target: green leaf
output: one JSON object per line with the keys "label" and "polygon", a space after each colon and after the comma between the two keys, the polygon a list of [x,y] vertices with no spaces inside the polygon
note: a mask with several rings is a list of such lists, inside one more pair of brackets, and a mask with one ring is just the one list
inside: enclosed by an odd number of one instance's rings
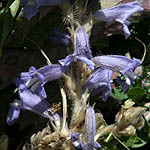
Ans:
{"label": "green leaf", "polygon": [[5,41],[7,37],[11,31],[13,26],[13,20],[10,9],[8,9],[8,11],[4,14],[3,19],[4,20],[3,25],[2,34],[2,38],[0,44],[0,58],[2,55],[2,48]]}
{"label": "green leaf", "polygon": [[145,141],[137,136],[138,135],[134,135],[134,136],[127,137],[123,137],[122,140],[124,144],[128,147],[137,148],[144,146],[147,142],[148,141]]}
{"label": "green leaf", "polygon": [[10,11],[13,18],[15,17],[18,10],[20,6],[20,0],[16,0],[11,4],[10,9]]}
{"label": "green leaf", "polygon": [[138,87],[132,87],[132,88],[128,90],[127,94],[129,98],[133,100],[135,102],[137,102],[141,100],[142,98],[146,93],[145,89]]}
{"label": "green leaf", "polygon": [[119,89],[113,89],[110,95],[111,96],[116,99],[117,99],[121,100],[129,98],[128,97],[128,95],[124,93]]}

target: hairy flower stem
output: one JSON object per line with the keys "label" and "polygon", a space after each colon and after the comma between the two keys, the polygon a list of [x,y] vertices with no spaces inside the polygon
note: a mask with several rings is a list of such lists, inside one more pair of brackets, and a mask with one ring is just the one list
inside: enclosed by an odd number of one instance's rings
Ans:
{"label": "hairy flower stem", "polygon": [[66,121],[67,115],[67,100],[65,91],[62,85],[61,81],[59,81],[61,96],[62,94],[63,111],[63,120],[61,132],[62,135],[67,135],[67,130],[66,132],[67,125]]}

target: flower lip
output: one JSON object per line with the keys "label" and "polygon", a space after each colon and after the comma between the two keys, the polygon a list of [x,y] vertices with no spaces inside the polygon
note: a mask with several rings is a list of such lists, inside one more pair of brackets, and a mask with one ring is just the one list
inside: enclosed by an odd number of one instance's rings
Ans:
{"label": "flower lip", "polygon": [[83,90],[87,88],[90,90],[92,90],[92,95],[94,95],[101,92],[102,94],[103,99],[106,100],[110,94],[111,90],[110,81],[112,75],[112,71],[108,69],[106,69],[102,67],[97,67],[92,73],[89,77],[89,78],[85,84],[84,83]]}

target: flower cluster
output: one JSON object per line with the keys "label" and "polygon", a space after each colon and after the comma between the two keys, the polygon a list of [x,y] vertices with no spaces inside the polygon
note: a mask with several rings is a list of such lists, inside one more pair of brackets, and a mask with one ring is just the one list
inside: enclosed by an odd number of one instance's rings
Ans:
{"label": "flower cluster", "polygon": [[[131,59],[124,56],[116,55],[106,55],[93,57],[89,42],[89,32],[87,32],[87,26],[80,21],[82,13],[83,15],[86,9],[80,9],[83,11],[77,19],[68,19],[69,25],[68,27],[69,31],[69,35],[63,34],[56,31],[56,36],[51,38],[54,42],[58,40],[66,45],[70,45],[70,53],[64,59],[58,60],[58,64],[52,64],[36,69],[32,66],[28,72],[23,72],[15,81],[17,87],[20,100],[14,100],[10,105],[10,109],[8,113],[7,122],[10,125],[16,121],[19,115],[21,109],[31,111],[46,118],[50,119],[51,123],[54,128],[54,132],[49,135],[41,134],[46,137],[41,137],[41,141],[45,142],[45,147],[49,147],[55,149],[62,147],[62,149],[66,149],[70,147],[70,149],[81,148],[84,150],[90,150],[102,147],[95,139],[95,136],[97,131],[96,122],[99,120],[96,120],[94,108],[86,104],[90,95],[101,94],[104,101],[110,96],[111,91],[112,73],[117,72],[119,76],[115,79],[122,85],[124,93],[135,79],[138,76],[133,72],[135,68],[141,64],[140,60],[135,58]],[[99,10],[93,14],[91,28],[93,25],[95,20],[109,22],[118,21],[122,26],[122,30],[126,38],[131,34],[126,23],[127,18],[131,16],[132,14],[143,10],[137,0],[126,4],[120,4],[108,9]],[[56,79],[63,80],[66,88],[61,87],[63,108],[63,117],[56,113],[52,114],[49,109],[49,105],[46,99],[47,96],[44,88],[44,84],[49,81],[56,80]],[[21,4],[24,8],[24,17],[29,20],[38,13],[40,7],[45,6],[70,5],[69,0],[21,0]],[[71,121],[69,125],[66,120],[67,114],[66,98],[67,94],[73,102]],[[69,10],[63,9],[67,7],[61,7],[63,13],[70,17],[74,14],[67,14]],[[32,136],[31,144],[32,144],[34,150],[34,143],[36,143],[37,136]],[[120,74],[124,77],[124,79],[120,78]],[[87,2],[84,7],[86,8]],[[46,144],[47,140],[49,144]]]}

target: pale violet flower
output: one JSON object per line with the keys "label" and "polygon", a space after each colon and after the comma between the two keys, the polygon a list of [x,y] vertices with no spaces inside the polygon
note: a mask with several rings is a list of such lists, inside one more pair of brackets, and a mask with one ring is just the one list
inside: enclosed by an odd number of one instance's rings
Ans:
{"label": "pale violet flower", "polygon": [[[45,87],[43,87],[46,82],[51,81],[57,79],[61,77],[65,70],[62,66],[58,65],[48,65],[43,67],[42,67],[38,69],[33,68],[35,67],[30,67],[29,72],[25,72],[21,73],[21,79],[25,85],[32,93],[36,94],[42,98],[44,99],[46,98],[46,94],[44,88]],[[19,86],[18,84],[17,87]]]}
{"label": "pale violet flower", "polygon": [[118,83],[121,84],[122,87],[124,92],[126,92],[129,86],[137,77],[133,72],[134,69],[141,64],[141,61],[138,59],[132,58],[134,59],[130,59],[124,56],[116,55],[107,55],[105,56],[101,56],[93,57],[93,59],[92,59],[96,66],[94,70],[91,74],[86,82],[83,87],[83,91],[85,91],[85,89],[87,89],[91,91],[93,96],[94,95],[99,93],[103,94],[102,95],[103,100],[105,100],[110,96],[111,90],[111,81],[112,73],[114,72],[118,72],[122,74],[125,78],[125,80],[121,80],[118,76],[117,79]]}
{"label": "pale violet flower", "polygon": [[83,142],[84,140],[82,147],[83,150],[91,150],[95,148],[99,148],[101,147],[99,143],[98,142],[94,142],[94,137],[96,133],[96,123],[95,112],[93,108],[89,106],[86,108],[85,121],[85,133],[83,137],[84,138]]}
{"label": "pale violet flower", "polygon": [[29,20],[38,13],[38,8],[42,6],[56,6],[61,4],[64,0],[20,0],[20,6],[23,6],[24,8],[24,17]]}
{"label": "pale violet flower", "polygon": [[94,137],[96,133],[96,124],[95,113],[92,107],[88,106],[86,109],[85,120],[85,130],[84,134],[74,133],[71,134],[72,140],[73,145],[77,148],[79,149],[79,148],[81,149],[82,147],[82,150],[92,150],[98,148],[102,147],[101,146],[99,143],[94,141]]}
{"label": "pale violet flower", "polygon": [[32,93],[31,91],[26,88],[24,84],[20,79],[16,79],[17,84],[19,85],[18,88],[18,94],[20,98],[20,101],[15,100],[14,102],[10,104],[10,107],[7,118],[7,123],[10,125],[14,123],[17,119],[19,116],[20,111],[21,109],[23,110],[27,110],[33,112],[46,118],[48,118],[52,115],[51,114],[49,110],[49,106],[48,102],[37,95]]}
{"label": "pale violet flower", "polygon": [[96,65],[97,66],[107,69],[112,70],[114,72],[119,72],[125,77],[126,81],[126,82],[129,86],[136,78],[137,77],[133,72],[134,69],[141,64],[141,61],[140,60],[135,58],[131,59],[128,58],[124,56],[116,55],[108,55],[104,56],[98,56],[93,58],[93,61]]}
{"label": "pale violet flower", "polygon": [[92,95],[94,95],[99,93],[103,94],[102,95],[103,100],[105,100],[110,96],[111,90],[110,79],[111,81],[112,72],[111,70],[100,67],[97,68],[92,72],[87,81],[83,87],[83,89],[84,89],[88,88],[91,92],[92,90]]}
{"label": "pale violet flower", "polygon": [[67,67],[71,65],[74,62],[79,61],[85,63],[89,69],[93,70],[94,68],[94,64],[91,59],[92,57],[92,53],[89,46],[88,36],[82,27],[80,27],[76,29],[74,36],[74,53],[70,55],[68,55],[65,59],[59,60],[59,63],[63,66],[67,66]]}
{"label": "pale violet flower", "polygon": [[130,36],[130,32],[128,28],[128,23],[126,23],[127,18],[128,18],[134,13],[141,11],[143,11],[143,8],[141,7],[139,2],[137,1],[133,1],[135,2],[124,3],[126,4],[120,4],[115,6],[111,8],[107,8],[102,10],[99,10],[93,14],[93,18],[100,21],[111,22],[116,21],[122,24],[122,29],[126,39],[127,38]]}

